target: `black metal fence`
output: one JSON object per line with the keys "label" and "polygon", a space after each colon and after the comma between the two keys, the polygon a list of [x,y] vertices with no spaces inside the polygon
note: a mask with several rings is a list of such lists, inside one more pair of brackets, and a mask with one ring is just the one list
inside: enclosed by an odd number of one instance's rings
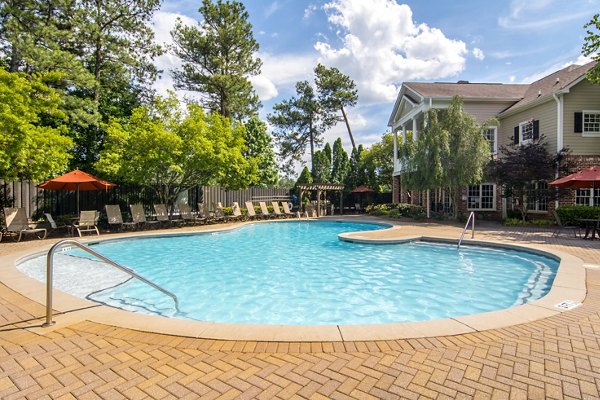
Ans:
{"label": "black metal fence", "polygon": [[[0,180],[0,201],[3,207],[24,207],[29,217],[40,217],[46,212],[56,215],[75,215],[77,211],[77,193],[73,191],[58,191],[38,189],[34,183],[26,181],[5,182]],[[189,203],[195,210],[198,202],[203,201],[207,204],[220,202],[225,206],[231,206],[235,200],[243,207],[245,201],[267,200],[269,198],[278,199],[289,198],[290,189],[284,188],[263,188],[253,187],[243,190],[230,190],[217,186],[196,187],[181,195],[180,200]],[[152,205],[160,202],[154,191],[150,188],[126,184],[120,184],[116,187],[105,191],[85,191],[79,192],[79,209],[103,211],[106,204],[119,204],[122,210],[127,210],[128,205],[139,203],[143,204],[150,209]]]}

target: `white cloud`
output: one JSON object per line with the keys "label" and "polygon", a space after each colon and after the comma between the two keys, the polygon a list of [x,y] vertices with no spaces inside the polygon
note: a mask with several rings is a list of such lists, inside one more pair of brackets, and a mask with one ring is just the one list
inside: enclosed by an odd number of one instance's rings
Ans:
{"label": "white cloud", "polygon": [[498,16],[498,25],[503,28],[508,29],[540,29],[555,26],[565,22],[576,20],[592,14],[589,8],[591,6],[584,4],[577,4],[577,2],[568,2],[553,0],[512,0],[507,15]]}
{"label": "white cloud", "polygon": [[249,79],[253,86],[258,96],[261,101],[265,101],[271,99],[275,97],[279,94],[277,89],[271,80],[262,75],[249,77]]}
{"label": "white cloud", "polygon": [[274,1],[267,7],[265,9],[265,14],[268,18],[269,17],[278,10],[279,10],[281,6],[280,5],[278,1]]}
{"label": "white cloud", "polygon": [[485,56],[482,50],[478,48],[473,48],[472,53],[474,57],[478,60],[484,60]]}
{"label": "white cloud", "polygon": [[308,5],[308,7],[304,10],[304,14],[303,18],[306,19],[310,18],[313,13],[317,10],[317,6],[314,4],[312,3]]}
{"label": "white cloud", "polygon": [[376,103],[391,101],[395,98],[401,82],[408,80],[421,80],[439,78],[455,75],[464,69],[467,50],[463,41],[447,39],[442,31],[424,24],[415,25],[410,7],[392,0],[374,0],[367,2],[360,0],[333,0],[323,6],[332,29],[337,31],[342,46],[338,47],[328,41],[318,41],[314,46],[320,56],[319,61],[327,66],[335,66],[356,81],[361,102]]}
{"label": "white cloud", "polygon": [[312,80],[312,70],[316,64],[316,56],[309,54],[280,54],[274,55],[267,53],[259,53],[258,55],[261,59],[263,63],[261,75],[264,79],[271,81],[274,86],[278,88],[285,86],[294,85],[297,81],[304,80]]}
{"label": "white cloud", "polygon": [[581,55],[575,60],[570,60],[565,62],[554,64],[548,67],[541,71],[537,72],[522,79],[522,83],[529,83],[534,82],[553,73],[566,67],[572,65],[583,65],[588,63],[592,61],[592,58]]}

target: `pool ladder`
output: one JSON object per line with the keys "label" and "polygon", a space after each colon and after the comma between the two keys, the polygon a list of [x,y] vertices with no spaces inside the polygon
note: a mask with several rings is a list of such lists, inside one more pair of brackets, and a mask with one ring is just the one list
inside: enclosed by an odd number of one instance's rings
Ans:
{"label": "pool ladder", "polygon": [[46,322],[41,326],[46,327],[55,324],[52,320],[53,286],[53,257],[56,250],[61,247],[67,245],[73,245],[81,249],[120,270],[165,294],[173,299],[177,311],[179,311],[179,303],[176,295],[143,277],[132,270],[100,254],[84,244],[72,239],[67,239],[58,242],[51,247],[47,255],[46,300]]}
{"label": "pool ladder", "polygon": [[457,246],[457,250],[460,249],[460,246],[470,223],[471,223],[472,232],[471,233],[471,239],[475,238],[474,237],[475,231],[475,213],[471,212],[469,215],[467,222],[463,230]]}

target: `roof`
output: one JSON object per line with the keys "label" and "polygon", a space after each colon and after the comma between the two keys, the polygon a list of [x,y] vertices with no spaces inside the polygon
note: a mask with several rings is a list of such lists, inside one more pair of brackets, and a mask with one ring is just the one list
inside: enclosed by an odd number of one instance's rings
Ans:
{"label": "roof", "polygon": [[569,87],[581,79],[595,65],[594,61],[584,65],[570,65],[543,78],[530,84],[522,99],[503,112],[505,113],[524,106],[540,98],[549,96]]}
{"label": "roof", "polygon": [[504,100],[520,100],[525,94],[529,85],[525,84],[478,83],[432,83],[406,82],[404,85],[424,97],[452,97],[456,95],[467,98],[495,99]]}
{"label": "roof", "polygon": [[316,190],[321,190],[325,191],[330,190],[340,191],[344,189],[344,185],[342,184],[324,183],[308,183],[304,184],[298,184],[297,187],[298,189],[307,191]]}

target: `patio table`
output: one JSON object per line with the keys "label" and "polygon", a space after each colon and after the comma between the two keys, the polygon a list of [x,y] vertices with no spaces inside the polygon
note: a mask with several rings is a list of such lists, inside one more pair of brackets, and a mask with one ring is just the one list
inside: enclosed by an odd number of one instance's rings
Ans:
{"label": "patio table", "polygon": [[583,238],[586,239],[594,240],[596,236],[597,231],[600,239],[600,233],[599,229],[600,219],[598,218],[589,218],[587,219],[578,219],[578,221],[582,222],[586,229],[585,234]]}

